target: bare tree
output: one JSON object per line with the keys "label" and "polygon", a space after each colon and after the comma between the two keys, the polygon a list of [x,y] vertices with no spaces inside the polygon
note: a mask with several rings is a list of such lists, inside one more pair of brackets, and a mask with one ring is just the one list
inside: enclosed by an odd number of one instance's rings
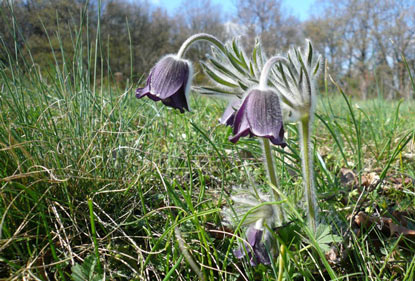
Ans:
{"label": "bare tree", "polygon": [[315,43],[326,56],[334,69],[340,74],[344,73],[343,80],[348,81],[350,86],[358,90],[358,95],[364,99],[368,98],[377,80],[378,86],[381,82],[385,89],[390,89],[388,96],[392,97],[397,93],[402,96],[406,95],[409,81],[405,66],[402,60],[402,54],[412,62],[413,54],[410,50],[414,41],[415,25],[415,1],[388,0],[321,0],[317,4],[322,11],[309,21],[305,23],[305,30],[307,35],[314,39]]}
{"label": "bare tree", "polygon": [[344,46],[344,41],[342,37],[343,31],[343,25],[338,23],[340,22],[332,17],[328,16],[323,18],[314,18],[304,22],[304,32],[305,36],[311,39],[314,43],[314,47],[319,50],[320,53],[324,55],[328,62],[330,70],[338,76],[344,75],[345,70],[343,68],[344,59],[345,55],[343,50]]}
{"label": "bare tree", "polygon": [[[176,18],[179,33],[176,37],[180,39],[178,43],[183,42],[188,37],[196,33],[207,33],[212,34],[222,40],[226,39],[225,37],[224,20],[222,11],[220,5],[213,4],[211,0],[203,0],[199,1],[189,0],[183,0],[175,18]],[[193,59],[202,59],[209,50],[210,46],[204,43],[200,43],[192,47],[189,51],[188,56]]]}
{"label": "bare tree", "polygon": [[400,95],[409,97],[412,92],[409,86],[408,74],[402,58],[404,55],[409,62],[413,62],[415,58],[414,50],[415,40],[415,4],[410,1],[379,0],[376,13],[374,13],[372,33],[373,34],[378,51],[379,64],[386,70],[382,78],[386,80],[387,86],[391,89],[390,96],[393,97],[393,93],[398,92]]}
{"label": "bare tree", "polygon": [[274,54],[274,53],[288,48],[291,44],[298,43],[302,37],[302,33],[298,26],[300,26],[300,21],[282,10],[282,0],[237,0],[236,4],[237,10],[237,22],[246,28],[245,44],[249,51],[253,48],[256,36],[260,37],[263,45],[269,54]]}
{"label": "bare tree", "polygon": [[[181,44],[190,36],[197,33],[208,33],[213,35],[222,40],[226,40],[226,37],[223,14],[220,6],[215,4],[210,0],[203,0],[199,1],[189,0],[183,0],[176,14],[172,18],[174,26],[172,30],[172,36],[175,46],[175,51],[177,52]],[[187,51],[186,56],[189,59],[195,62],[199,60],[204,60],[210,51],[211,45],[202,41],[195,44]],[[206,79],[206,77],[198,74],[203,74],[199,64],[194,63],[196,77],[196,81],[200,82],[201,79]]]}
{"label": "bare tree", "polygon": [[120,72],[124,74],[129,74],[131,65],[130,56],[130,46],[132,53],[132,58],[134,73],[142,74],[148,72],[152,65],[163,55],[172,51],[171,33],[172,25],[172,21],[165,11],[159,8],[154,10],[142,3],[135,3],[125,0],[112,0],[106,2],[103,8],[102,15],[102,40],[110,55],[110,63],[113,72]]}

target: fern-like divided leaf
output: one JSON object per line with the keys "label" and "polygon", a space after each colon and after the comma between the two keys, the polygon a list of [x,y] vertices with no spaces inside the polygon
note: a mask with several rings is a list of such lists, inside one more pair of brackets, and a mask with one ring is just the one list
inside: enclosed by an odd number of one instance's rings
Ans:
{"label": "fern-like divided leaf", "polygon": [[342,241],[342,238],[339,236],[331,233],[331,228],[329,225],[321,224],[317,227],[316,236],[316,240],[319,246],[323,252],[327,252],[330,248],[330,244],[334,243],[338,243]]}
{"label": "fern-like divided leaf", "polygon": [[95,256],[93,255],[89,255],[84,261],[82,264],[75,264],[72,268],[72,272],[71,276],[74,281],[97,281],[104,280],[102,273],[98,272],[97,261]]}
{"label": "fern-like divided leaf", "polygon": [[258,83],[259,77],[263,63],[266,59],[262,54],[261,46],[258,41],[252,53],[251,60],[246,56],[244,50],[237,40],[233,40],[232,42],[228,42],[225,47],[225,52],[221,52],[217,50],[213,49],[209,57],[208,61],[201,63],[205,73],[217,87],[209,87],[209,91],[206,91],[208,87],[198,87],[194,89],[201,94],[214,95],[232,94],[241,97],[245,91]]}

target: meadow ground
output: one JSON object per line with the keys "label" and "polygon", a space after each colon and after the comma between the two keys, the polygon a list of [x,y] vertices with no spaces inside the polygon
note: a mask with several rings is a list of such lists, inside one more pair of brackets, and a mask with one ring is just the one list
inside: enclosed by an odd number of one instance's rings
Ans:
{"label": "meadow ground", "polygon": [[[75,60],[73,68],[57,67],[54,75],[42,76],[35,67],[3,66],[0,70],[0,180],[1,192],[0,215],[0,277],[4,279],[117,280],[197,280],[198,276],[186,262],[174,231],[179,226],[185,247],[201,267],[205,280],[276,280],[281,262],[276,255],[271,266],[250,267],[247,261],[234,259],[232,251],[236,246],[235,231],[221,226],[221,208],[231,205],[230,196],[232,187],[254,185],[263,190],[269,189],[261,158],[261,148],[257,140],[246,138],[234,145],[227,140],[232,130],[217,123],[226,102],[197,96],[192,97],[192,112],[183,114],[145,99],[138,100],[133,96],[136,85],[118,86],[111,78],[99,85],[89,78],[93,68],[81,69]],[[314,159],[321,222],[326,227],[313,237],[308,237],[301,210],[302,184],[296,126],[288,126],[288,149],[274,149],[280,178],[280,187],[287,196],[283,203],[291,222],[275,232],[279,242],[288,245],[284,258],[284,280],[331,280],[334,276],[340,280],[413,280],[415,269],[415,208],[415,173],[414,102],[377,99],[365,101],[350,100],[334,89],[330,94],[321,93],[314,125]]]}

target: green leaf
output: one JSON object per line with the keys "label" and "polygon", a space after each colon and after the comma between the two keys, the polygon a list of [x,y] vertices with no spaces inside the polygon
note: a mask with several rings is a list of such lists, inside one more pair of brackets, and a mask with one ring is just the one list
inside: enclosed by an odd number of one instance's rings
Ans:
{"label": "green leaf", "polygon": [[233,72],[224,66],[219,62],[213,58],[209,58],[209,62],[217,69],[224,74],[232,78],[233,79],[239,79]]}
{"label": "green leaf", "polygon": [[323,252],[327,252],[330,248],[330,244],[333,243],[337,243],[342,241],[341,237],[337,235],[331,233],[331,229],[329,225],[320,224],[317,228],[316,233],[316,240],[319,246],[322,250]]}
{"label": "green leaf", "polygon": [[310,41],[308,41],[308,57],[307,62],[308,60],[308,65],[311,66],[313,53],[313,49]]}
{"label": "green leaf", "polygon": [[238,81],[239,86],[245,91],[248,90],[249,87],[244,84],[240,81]]}
{"label": "green leaf", "polygon": [[316,75],[319,69],[320,65],[320,60],[318,60],[317,64],[313,72],[313,75]]}
{"label": "green leaf", "polygon": [[252,57],[252,61],[253,61],[255,66],[257,67],[255,68],[258,68],[257,59],[256,60],[257,56],[257,51],[258,45],[256,44],[253,50]]}
{"label": "green leaf", "polygon": [[237,40],[234,39],[232,43],[232,47],[234,52],[236,56],[239,60],[240,64],[245,68],[248,69],[248,64],[246,62],[245,57],[243,51],[240,50],[237,43]]}
{"label": "green leaf", "polygon": [[239,50],[236,44],[236,39],[233,39],[232,42],[232,48],[235,54],[239,57]]}
{"label": "green leaf", "polygon": [[280,64],[276,66],[278,67],[280,73],[281,73],[282,78],[284,82],[286,88],[289,89],[290,89],[290,87],[287,79],[283,68],[282,63],[278,63]]}
{"label": "green leaf", "polygon": [[291,79],[296,86],[297,84],[296,77],[294,75],[292,71],[291,67],[287,67],[288,70],[290,74],[291,78]]}
{"label": "green leaf", "polygon": [[249,63],[249,67],[251,75],[252,76],[253,76],[254,78],[255,74],[251,60]]}
{"label": "green leaf", "polygon": [[224,89],[215,87],[202,86],[200,87],[193,87],[194,90],[200,94],[204,95],[217,96],[225,96],[229,97],[230,95],[237,96],[241,96],[242,94],[240,90],[237,92],[228,91]]}
{"label": "green leaf", "polygon": [[214,70],[209,67],[206,63],[202,62],[201,63],[202,67],[206,73],[211,78],[218,83],[229,87],[236,88],[239,86],[223,79],[218,75],[216,74]]}
{"label": "green leaf", "polygon": [[[293,66],[293,68],[294,69],[289,68],[291,76],[293,77],[293,80],[298,74],[298,70],[293,62],[293,61],[290,54],[288,54],[288,59],[290,63],[291,66]],[[296,72],[294,73],[292,73],[293,69]]]}
{"label": "green leaf", "polygon": [[405,56],[403,52],[402,52],[401,56],[406,68],[410,79],[413,92],[414,93],[410,94],[411,99],[413,99],[415,91],[415,84],[413,76],[410,68]]}
{"label": "green leaf", "polygon": [[248,69],[244,69],[244,66],[232,53],[228,52],[228,56],[229,60],[234,67],[242,74],[246,76],[247,75],[249,71]]}
{"label": "green leaf", "polygon": [[84,261],[81,265],[77,263],[71,268],[72,272],[71,276],[74,281],[95,281],[104,280],[104,278],[102,274],[96,271],[97,267],[96,268],[97,263],[96,258],[94,255],[89,255]]}

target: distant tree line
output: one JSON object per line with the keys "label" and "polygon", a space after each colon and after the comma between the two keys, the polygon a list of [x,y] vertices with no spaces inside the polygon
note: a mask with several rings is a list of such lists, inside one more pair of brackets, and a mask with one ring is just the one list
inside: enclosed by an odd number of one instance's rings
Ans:
{"label": "distant tree line", "polygon": [[[208,0],[184,0],[178,10],[172,13],[143,1],[111,0],[22,0],[9,1],[0,1],[0,59],[6,66],[9,61],[6,49],[13,55],[16,51],[30,62],[32,57],[36,65],[46,72],[53,68],[56,61],[70,63],[80,50],[84,51],[83,60],[90,60],[95,57],[106,62],[98,71],[106,73],[116,73],[123,79],[132,76],[136,81],[144,73],[163,55],[176,52],[183,41],[192,34],[202,32],[214,34],[225,41],[235,36],[240,36],[248,53],[252,50],[255,38],[259,37],[269,55],[285,51],[292,45],[302,44],[305,38],[310,38],[327,62],[329,73],[343,85],[349,93],[365,99],[383,92],[388,98],[413,97],[408,70],[415,71],[415,1],[389,0],[317,0],[312,9],[312,16],[303,22],[285,10],[283,0],[235,0],[236,15],[226,14],[221,7]],[[209,51],[208,44],[201,44],[192,48],[188,54],[188,59],[203,58]]]}
{"label": "distant tree line", "polygon": [[379,91],[391,98],[400,97],[414,98],[414,94],[411,85],[408,71],[404,59],[405,58],[414,76],[415,66],[415,0],[319,0],[317,4],[319,13],[314,15],[310,20],[304,22],[304,33],[312,39],[318,49],[322,52],[329,63],[330,73],[334,73],[349,88],[364,99]]}

